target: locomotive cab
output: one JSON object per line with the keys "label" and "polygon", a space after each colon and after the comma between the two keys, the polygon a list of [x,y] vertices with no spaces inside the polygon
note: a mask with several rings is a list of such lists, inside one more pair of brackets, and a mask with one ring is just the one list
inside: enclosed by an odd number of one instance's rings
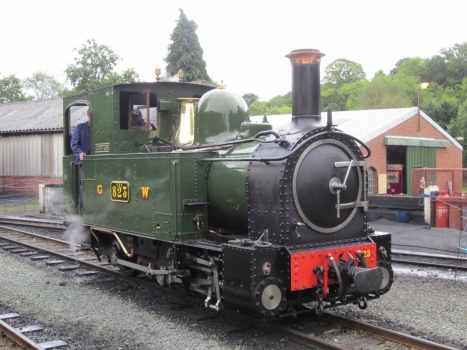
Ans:
{"label": "locomotive cab", "polygon": [[[67,211],[73,213],[77,212],[79,193],[79,167],[86,168],[86,161],[108,155],[157,151],[162,147],[169,145],[168,149],[173,150],[175,146],[179,146],[185,141],[181,139],[179,130],[185,129],[186,119],[180,112],[180,103],[177,99],[184,97],[190,98],[193,102],[190,110],[194,110],[198,99],[207,92],[213,89],[213,87],[197,84],[183,84],[168,82],[159,82],[155,83],[141,83],[116,85],[64,98],[64,157],[63,161],[64,189],[71,202]],[[74,164],[74,156],[70,146],[71,136],[76,125],[85,121],[87,108],[92,109],[91,128],[91,154],[87,156],[80,166]],[[134,114],[139,114],[137,123]],[[195,138],[191,132],[191,141]],[[184,110],[188,109],[183,105]],[[189,118],[194,118],[193,114]]]}

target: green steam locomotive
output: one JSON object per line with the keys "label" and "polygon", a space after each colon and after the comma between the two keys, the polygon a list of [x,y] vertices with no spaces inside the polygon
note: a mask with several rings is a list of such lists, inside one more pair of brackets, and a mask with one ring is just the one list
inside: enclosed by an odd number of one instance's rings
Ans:
{"label": "green steam locomotive", "polygon": [[[227,90],[194,83],[162,81],[115,85],[64,99],[64,188],[90,236],[91,246],[100,258],[105,258],[127,275],[144,274],[165,286],[180,286],[189,292],[203,295],[205,306],[219,311],[226,307],[266,317],[281,317],[311,310],[321,313],[327,306],[354,303],[366,309],[368,300],[380,297],[390,289],[393,279],[391,264],[391,239],[389,234],[372,231],[368,225],[367,170],[366,159],[371,152],[361,141],[334,128],[330,113],[326,124],[321,121],[320,100],[320,62],[323,55],[318,49],[293,50],[288,56],[292,64],[292,123],[281,130],[274,130],[268,122],[251,122],[245,100]],[[91,115],[91,152],[77,165],[70,144],[73,126],[89,111]]]}

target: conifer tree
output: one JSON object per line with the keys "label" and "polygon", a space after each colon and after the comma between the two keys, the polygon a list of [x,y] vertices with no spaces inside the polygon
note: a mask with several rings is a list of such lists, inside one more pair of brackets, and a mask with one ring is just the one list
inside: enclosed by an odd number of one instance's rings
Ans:
{"label": "conifer tree", "polygon": [[206,63],[203,58],[203,50],[199,44],[198,37],[196,33],[197,25],[194,21],[188,20],[182,9],[180,9],[180,15],[177,24],[172,33],[170,38],[172,41],[168,48],[168,54],[164,61],[167,63],[166,70],[168,75],[176,75],[180,68],[184,73],[183,81],[193,81],[204,80],[211,81],[206,70]]}

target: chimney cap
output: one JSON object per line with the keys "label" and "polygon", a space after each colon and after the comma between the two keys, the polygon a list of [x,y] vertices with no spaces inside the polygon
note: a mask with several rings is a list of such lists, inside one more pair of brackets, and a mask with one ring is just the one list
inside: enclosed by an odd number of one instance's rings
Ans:
{"label": "chimney cap", "polygon": [[321,57],[325,56],[325,54],[316,49],[297,49],[299,50],[294,50],[285,57],[288,57],[293,65],[298,64],[319,64],[321,59]]}

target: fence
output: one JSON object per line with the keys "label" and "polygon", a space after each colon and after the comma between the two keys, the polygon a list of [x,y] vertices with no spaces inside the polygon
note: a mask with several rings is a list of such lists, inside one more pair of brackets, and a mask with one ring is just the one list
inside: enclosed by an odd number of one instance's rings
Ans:
{"label": "fence", "polygon": [[[437,186],[440,191],[446,191],[447,194],[451,196],[461,196],[464,192],[463,187],[467,190],[467,186],[463,186],[465,182],[467,185],[467,169],[463,168],[413,168],[412,173],[412,196],[416,197],[424,193],[424,189],[430,186]],[[463,181],[465,177],[466,181]]]}
{"label": "fence", "polygon": [[431,205],[430,222],[431,226],[442,227],[447,227],[455,229],[463,229],[466,227],[467,207],[467,169],[463,168],[414,168],[412,175],[412,196],[430,198]]}

